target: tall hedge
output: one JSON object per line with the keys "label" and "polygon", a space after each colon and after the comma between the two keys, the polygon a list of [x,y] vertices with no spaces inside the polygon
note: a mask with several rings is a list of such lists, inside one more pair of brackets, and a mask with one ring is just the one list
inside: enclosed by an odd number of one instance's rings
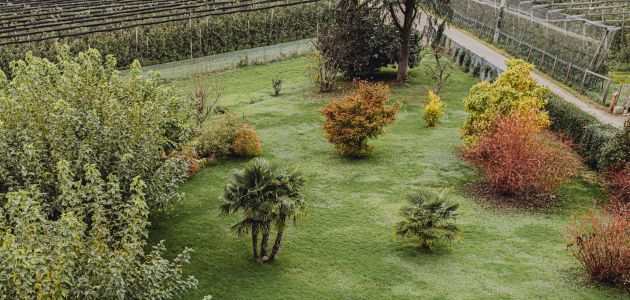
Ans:
{"label": "tall hedge", "polygon": [[584,157],[586,163],[595,169],[599,169],[602,158],[602,151],[613,138],[621,133],[620,130],[610,125],[602,123],[595,118],[574,105],[563,100],[553,94],[548,94],[546,107],[551,123],[551,129],[562,134],[574,142],[577,147],[576,151]]}
{"label": "tall hedge", "polygon": [[[239,13],[192,20],[192,28],[188,21],[175,22],[109,32],[66,38],[60,41],[69,45],[72,53],[84,51],[91,47],[99,50],[104,54],[114,55],[118,60],[117,68],[126,68],[136,59],[145,65],[175,61],[191,58],[191,43],[194,57],[198,57],[273,44],[306,38],[315,37],[319,28],[328,20],[330,15],[328,5],[323,3],[316,3],[279,8],[257,12]],[[41,42],[4,46],[0,47],[0,69],[9,74],[9,62],[23,58],[26,52],[31,51],[37,56],[53,59],[55,55],[54,46],[55,40]]]}

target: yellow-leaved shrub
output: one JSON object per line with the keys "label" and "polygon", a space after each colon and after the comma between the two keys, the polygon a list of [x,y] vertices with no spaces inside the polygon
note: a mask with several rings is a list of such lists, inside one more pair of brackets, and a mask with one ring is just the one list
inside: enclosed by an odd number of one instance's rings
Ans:
{"label": "yellow-leaved shrub", "polygon": [[429,91],[428,94],[429,102],[424,108],[423,113],[423,117],[426,122],[428,127],[435,127],[441,117],[444,113],[443,110],[444,106],[439,96],[434,93],[433,91]]}
{"label": "yellow-leaved shrub", "polygon": [[549,91],[545,88],[537,86],[536,80],[532,78],[531,73],[534,66],[521,59],[512,59],[507,62],[508,69],[504,72],[492,83],[484,81],[475,85],[471,89],[468,97],[464,99],[465,109],[468,114],[462,129],[462,138],[467,146],[473,146],[481,137],[490,133],[492,126],[497,118],[510,116],[515,113],[534,110],[537,116],[537,120],[541,126],[548,126],[550,122],[547,113],[543,110],[546,103],[545,94]]}

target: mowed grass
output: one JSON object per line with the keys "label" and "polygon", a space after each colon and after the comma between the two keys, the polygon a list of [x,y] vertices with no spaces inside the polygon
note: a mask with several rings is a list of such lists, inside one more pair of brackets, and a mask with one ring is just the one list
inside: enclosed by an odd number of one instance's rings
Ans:
{"label": "mowed grass", "polygon": [[[233,172],[242,167],[246,160],[230,160],[205,169],[180,188],[185,198],[169,212],[153,217],[150,244],[165,239],[170,258],[187,246],[195,249],[191,265],[186,266],[185,272],[199,279],[199,289],[185,296],[188,300],[210,294],[216,299],[481,299],[512,298],[590,299],[621,298],[625,295],[614,289],[580,283],[583,274],[567,249],[562,230],[573,212],[587,209],[603,199],[600,188],[583,178],[559,191],[559,208],[544,212],[505,211],[487,208],[461,190],[461,186],[479,176],[454,154],[460,145],[459,130],[465,116],[462,101],[475,79],[458,71],[441,95],[446,104],[446,115],[438,128],[427,129],[421,117],[421,110],[430,83],[422,67],[412,71],[410,84],[402,87],[392,86],[392,100],[403,103],[397,122],[387,128],[385,134],[371,143],[376,149],[370,158],[355,160],[342,158],[324,138],[320,109],[325,102],[313,94],[313,88],[305,73],[306,59],[300,58],[268,65],[242,68],[220,74],[226,85],[226,94],[221,103],[253,123],[263,142],[264,157],[302,169],[307,179],[308,217],[289,229],[279,259],[272,264],[261,264],[250,260],[250,238],[231,235],[229,227],[238,220],[238,216],[221,216],[218,209],[222,190]],[[394,238],[393,227],[407,194],[423,187],[436,189],[449,188],[451,199],[461,202],[461,216],[456,220],[462,231],[462,240],[429,254],[421,253],[404,241]],[[284,81],[281,97],[270,97],[271,78],[279,73]],[[180,92],[191,86],[189,80],[172,83]]]}

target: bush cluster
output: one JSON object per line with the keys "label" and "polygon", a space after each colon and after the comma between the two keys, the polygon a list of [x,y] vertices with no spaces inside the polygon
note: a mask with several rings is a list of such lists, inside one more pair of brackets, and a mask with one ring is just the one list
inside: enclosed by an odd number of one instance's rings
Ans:
{"label": "bush cluster", "polygon": [[196,141],[196,149],[200,156],[211,159],[222,159],[232,155],[244,157],[261,155],[262,149],[260,140],[253,127],[244,123],[243,119],[229,113],[222,116],[203,129]]}
{"label": "bush cluster", "polygon": [[608,190],[612,198],[623,203],[630,203],[630,163],[627,163],[625,167],[621,169],[610,171],[604,172],[604,178],[607,184]]}
{"label": "bush cluster", "polygon": [[65,46],[61,48],[57,61],[53,62],[27,54],[26,60],[13,63],[13,76],[10,82],[0,70],[0,237],[0,296],[10,299],[82,299],[87,298],[120,299],[172,298],[195,287],[198,281],[182,276],[182,266],[188,263],[190,249],[170,261],[161,257],[164,250],[162,243],[145,253],[149,211],[161,209],[179,198],[174,188],[187,177],[186,160],[167,154],[177,150],[190,136],[190,109],[155,75],[145,77],[140,73],[136,62],[128,80],[119,79],[115,60],[112,56],[103,57],[94,49],[73,57]]}
{"label": "bush cluster", "polygon": [[547,113],[542,110],[546,102],[544,96],[547,92],[546,88],[538,87],[536,81],[531,77],[532,65],[520,59],[507,61],[508,69],[504,72],[492,83],[484,81],[475,85],[471,89],[468,97],[464,99],[465,109],[468,114],[462,129],[462,138],[467,146],[471,146],[481,137],[489,133],[495,120],[501,117],[507,117],[515,113],[526,111],[536,113],[538,122],[542,126],[546,126],[549,122]]}
{"label": "bush cluster", "polygon": [[630,287],[630,211],[628,207],[618,206],[607,212],[592,212],[577,217],[567,228],[567,238],[573,253],[593,279],[601,282],[620,285],[626,288]]}
{"label": "bush cluster", "polygon": [[551,192],[565,182],[567,178],[575,175],[580,166],[580,159],[569,146],[548,133],[539,123],[537,112],[522,112],[516,115],[500,117],[493,126],[495,127],[490,134],[484,136],[472,147],[464,150],[464,157],[481,170],[489,184],[496,192],[510,195],[531,192]]}
{"label": "bush cluster", "polygon": [[371,148],[368,144],[368,140],[374,138],[383,133],[383,129],[385,125],[391,124],[395,121],[397,112],[399,108],[399,104],[395,104],[390,110],[385,106],[389,101],[389,87],[382,83],[375,84],[362,81],[358,83],[358,90],[347,95],[342,98],[329,102],[321,112],[325,116],[324,129],[328,140],[340,151],[342,155],[356,157],[363,157],[367,155],[371,152]]}

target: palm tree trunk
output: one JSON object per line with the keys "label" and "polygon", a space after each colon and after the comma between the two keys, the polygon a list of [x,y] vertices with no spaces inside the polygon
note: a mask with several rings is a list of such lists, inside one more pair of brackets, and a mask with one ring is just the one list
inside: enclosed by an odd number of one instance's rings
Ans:
{"label": "palm tree trunk", "polygon": [[256,225],[252,225],[252,243],[253,255],[254,259],[257,259],[258,257],[258,228]]}
{"label": "palm tree trunk", "polygon": [[269,260],[274,260],[276,256],[280,250],[282,245],[283,233],[283,231],[278,231],[274,245],[272,249],[272,252],[270,257]]}
{"label": "palm tree trunk", "polygon": [[263,230],[261,245],[260,257],[264,260],[268,253],[268,244],[270,232],[268,228],[264,229]]}

